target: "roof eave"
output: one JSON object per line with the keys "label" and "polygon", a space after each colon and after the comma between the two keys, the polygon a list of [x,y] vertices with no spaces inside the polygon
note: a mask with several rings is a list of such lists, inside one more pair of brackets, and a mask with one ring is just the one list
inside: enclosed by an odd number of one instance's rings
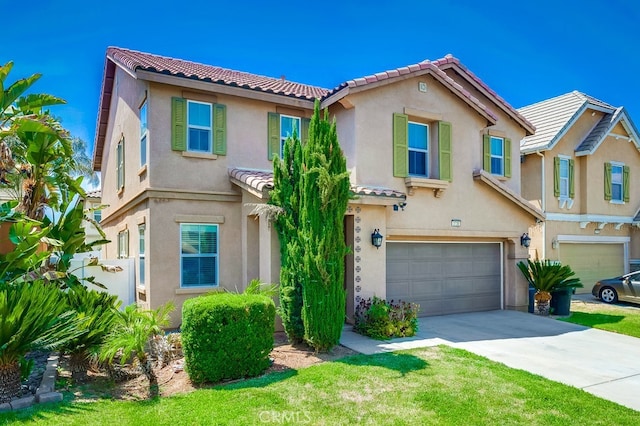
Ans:
{"label": "roof eave", "polygon": [[469,75],[467,71],[456,62],[448,62],[437,67],[443,70],[451,68],[459,75],[472,85],[487,98],[492,100],[492,102],[496,105],[504,112],[517,122],[529,135],[533,135],[536,131],[536,127],[520,114],[515,108],[508,106],[501,100],[496,98],[493,94],[488,91],[486,87],[476,81],[476,79]]}
{"label": "roof eave", "polygon": [[486,184],[500,194],[515,204],[536,219],[542,221],[546,219],[544,212],[533,205],[503,184],[486,171],[481,169],[473,171],[473,178]]}
{"label": "roof eave", "polygon": [[113,87],[115,72],[115,63],[108,56],[105,60],[98,112],[96,122],[96,127],[94,139],[94,146],[92,162],[92,167],[93,171],[101,171],[102,153],[105,141],[108,122],[108,118],[110,113],[111,98]]}

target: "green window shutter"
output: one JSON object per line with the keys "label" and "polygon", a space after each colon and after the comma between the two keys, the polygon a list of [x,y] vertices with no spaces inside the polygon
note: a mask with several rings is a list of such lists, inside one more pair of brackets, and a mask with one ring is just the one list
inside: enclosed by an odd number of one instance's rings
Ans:
{"label": "green window shutter", "polygon": [[612,200],[612,168],[610,163],[604,163],[604,199],[608,201]]}
{"label": "green window shutter", "polygon": [[301,134],[300,139],[303,145],[307,143],[308,141],[309,135],[309,131],[310,119],[306,118],[301,118]]}
{"label": "green window shutter", "polygon": [[623,169],[623,201],[625,202],[629,202],[630,200],[630,167],[628,166],[624,166]]}
{"label": "green window shutter", "polygon": [[122,185],[121,175],[122,169],[122,144],[120,141],[117,145],[116,152],[116,182],[117,190],[121,190],[120,189]]}
{"label": "green window shutter", "polygon": [[511,139],[505,138],[504,141],[504,176],[508,178],[512,177],[511,176]]}
{"label": "green window shutter", "polygon": [[171,116],[172,134],[171,142],[172,150],[181,151],[186,151],[187,147],[187,127],[186,123],[187,117],[186,104],[186,100],[182,98],[174,97],[172,99],[172,109]]}
{"label": "green window shutter", "polygon": [[451,182],[452,180],[452,125],[448,122],[439,122],[438,125],[439,149],[439,170],[440,174],[439,179]]}
{"label": "green window shutter", "polygon": [[569,187],[569,198],[574,198],[575,196],[575,177],[574,173],[575,163],[574,159],[569,159],[569,183],[568,181]]}
{"label": "green window shutter", "polygon": [[554,157],[554,180],[553,184],[554,192],[554,197],[559,197],[560,195],[560,157]]}
{"label": "green window shutter", "polygon": [[276,113],[268,112],[268,157],[269,161],[272,161],[274,155],[279,156],[280,154],[280,115]]}
{"label": "green window shutter", "polygon": [[213,121],[213,154],[222,155],[226,155],[227,144],[226,137],[226,106],[219,104],[213,104]]}
{"label": "green window shutter", "polygon": [[490,135],[483,135],[483,169],[489,172],[491,172],[491,162],[490,139]]}
{"label": "green window shutter", "polygon": [[394,113],[393,116],[393,161],[394,177],[407,177],[409,168],[408,161],[408,116],[404,114]]}

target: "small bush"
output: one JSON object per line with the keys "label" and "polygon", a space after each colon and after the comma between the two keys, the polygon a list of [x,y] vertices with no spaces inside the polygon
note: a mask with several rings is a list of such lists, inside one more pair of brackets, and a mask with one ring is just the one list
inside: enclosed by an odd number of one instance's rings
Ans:
{"label": "small bush", "polygon": [[273,348],[275,306],[272,299],[262,295],[219,293],[188,299],[183,305],[182,343],[185,360],[185,369],[193,383],[209,382],[255,376],[260,374],[270,365],[269,354]]}
{"label": "small bush", "polygon": [[419,305],[412,303],[401,301],[394,303],[393,299],[391,302],[375,297],[360,301],[356,308],[355,315],[355,322],[354,331],[360,334],[381,340],[396,337],[409,337],[414,336],[418,328],[417,316]]}

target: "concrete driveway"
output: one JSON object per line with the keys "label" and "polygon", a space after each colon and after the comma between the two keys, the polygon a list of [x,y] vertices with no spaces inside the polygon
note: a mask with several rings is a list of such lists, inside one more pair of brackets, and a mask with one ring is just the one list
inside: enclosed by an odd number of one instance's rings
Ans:
{"label": "concrete driveway", "polygon": [[346,328],[342,333],[341,344],[359,352],[368,354],[444,344],[454,347],[461,348],[514,368],[525,370],[552,380],[574,386],[600,397],[640,411],[640,339],[576,325],[527,313],[505,310],[421,318],[419,322],[419,333],[414,337],[382,342],[361,336]]}

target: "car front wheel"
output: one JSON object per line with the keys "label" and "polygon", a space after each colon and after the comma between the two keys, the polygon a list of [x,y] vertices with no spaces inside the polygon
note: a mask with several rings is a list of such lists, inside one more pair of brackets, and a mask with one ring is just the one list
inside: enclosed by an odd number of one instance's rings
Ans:
{"label": "car front wheel", "polygon": [[617,292],[612,288],[608,287],[604,287],[600,292],[600,297],[603,302],[608,303],[613,303],[617,302],[618,298]]}

